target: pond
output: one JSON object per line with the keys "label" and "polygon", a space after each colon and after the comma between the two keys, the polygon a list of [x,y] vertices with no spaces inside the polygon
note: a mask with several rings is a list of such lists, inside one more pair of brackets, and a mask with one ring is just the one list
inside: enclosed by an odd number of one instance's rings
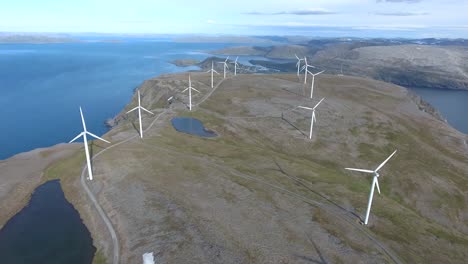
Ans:
{"label": "pond", "polygon": [[0,262],[20,264],[24,263],[73,264],[91,264],[96,250],[93,245],[90,233],[83,223],[77,210],[65,198],[59,180],[49,181],[38,187],[33,193],[29,204],[8,221],[0,231]]}
{"label": "pond", "polygon": [[194,118],[186,117],[176,117],[171,120],[173,126],[176,130],[180,132],[198,136],[201,137],[216,137],[217,135],[216,133],[205,128],[203,124],[200,120]]}

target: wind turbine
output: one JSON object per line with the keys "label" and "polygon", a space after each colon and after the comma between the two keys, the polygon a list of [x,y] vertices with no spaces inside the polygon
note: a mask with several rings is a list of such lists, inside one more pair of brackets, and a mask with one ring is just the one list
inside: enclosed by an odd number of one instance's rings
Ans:
{"label": "wind turbine", "polygon": [[138,89],[138,106],[134,108],[127,112],[127,114],[135,110],[138,110],[139,120],[140,133],[140,137],[143,138],[142,120],[141,115],[141,110],[143,110],[153,115],[155,114],[141,106],[141,101],[140,92]]}
{"label": "wind turbine", "polygon": [[235,73],[235,77],[237,74],[237,66],[239,66],[239,64],[237,62],[239,57],[237,55],[235,62],[234,63]]}
{"label": "wind turbine", "polygon": [[189,109],[191,112],[192,108],[192,89],[199,93],[200,93],[199,91],[191,86],[191,78],[189,73],[189,87],[182,91],[182,93],[183,93],[188,90],[189,92]]}
{"label": "wind turbine", "polygon": [[309,67],[316,68],[313,66],[308,64],[307,59],[305,56],[304,59],[305,64],[302,68],[303,71],[304,69],[305,77],[304,82],[306,85],[307,81],[307,73],[311,71],[308,70]]}
{"label": "wind turbine", "polygon": [[87,131],[86,126],[81,107],[80,106],[80,111],[82,122],[83,128],[83,132],[82,132],[72,140],[68,143],[72,143],[73,142],[82,136],[83,138],[85,148],[85,152],[87,161],[87,165],[89,177],[90,180],[93,180],[92,169],[91,165],[89,152],[88,147],[87,138],[87,134],[95,138],[105,142],[107,143],[111,143],[110,142],[99,137]]}
{"label": "wind turbine", "polygon": [[315,76],[316,76],[324,72],[326,70],[320,71],[322,72],[315,73],[315,74],[307,70],[306,74],[309,73],[312,75],[311,93],[311,94],[310,98],[312,99],[313,98],[314,84],[315,80]]}
{"label": "wind turbine", "polygon": [[301,75],[300,74],[300,69],[301,61],[305,60],[304,59],[300,59],[295,53],[295,57],[296,57],[298,61],[296,65],[297,67],[297,76]]}
{"label": "wind turbine", "polygon": [[214,77],[214,73],[219,74],[218,72],[214,70],[214,63],[212,60],[212,66],[211,70],[208,70],[207,73],[210,73],[211,71],[211,88],[215,87],[214,86],[213,83]]}
{"label": "wind turbine", "polygon": [[364,223],[366,225],[368,224],[368,220],[371,208],[373,197],[375,187],[377,187],[377,189],[380,195],[380,189],[378,181],[378,177],[380,176],[378,172],[392,157],[397,151],[396,149],[387,159],[374,170],[368,170],[349,168],[344,168],[347,170],[362,172],[372,174],[374,175],[371,188],[366,215]]}
{"label": "wind turbine", "polygon": [[310,110],[312,111],[312,115],[311,120],[310,130],[309,139],[312,139],[313,126],[316,121],[315,109],[318,107],[325,98],[322,98],[313,108],[301,106],[298,106],[298,108],[300,108]]}
{"label": "wind turbine", "polygon": [[229,58],[229,55],[224,62],[217,62],[223,64],[224,72],[224,80],[226,77],[226,69],[229,69],[227,62]]}

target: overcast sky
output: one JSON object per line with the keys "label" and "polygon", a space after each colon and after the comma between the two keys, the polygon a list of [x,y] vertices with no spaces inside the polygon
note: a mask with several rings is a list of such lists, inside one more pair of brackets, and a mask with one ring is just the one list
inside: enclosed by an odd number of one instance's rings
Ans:
{"label": "overcast sky", "polygon": [[177,1],[173,0],[17,0],[12,1],[2,0],[0,7],[0,31],[29,32],[87,32],[122,33],[229,34],[256,35],[288,35],[386,37],[461,37],[468,38],[468,0],[448,0],[444,1],[426,0],[256,0],[232,0],[228,1],[210,0]]}

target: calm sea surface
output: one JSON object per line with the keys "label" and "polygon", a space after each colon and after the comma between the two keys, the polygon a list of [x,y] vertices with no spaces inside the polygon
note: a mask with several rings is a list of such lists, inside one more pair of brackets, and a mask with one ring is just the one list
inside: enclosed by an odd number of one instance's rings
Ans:
{"label": "calm sea surface", "polygon": [[82,106],[89,131],[100,136],[107,131],[104,121],[116,115],[130,100],[134,89],[139,86],[144,80],[161,74],[188,70],[196,68],[179,68],[169,63],[170,60],[187,58],[202,59],[211,56],[203,52],[208,50],[224,48],[235,44],[209,43],[177,43],[166,40],[152,40],[130,39],[120,43],[87,42],[83,43],[55,44],[0,44],[0,159],[5,159],[15,154],[41,147],[46,147],[62,142],[67,142],[76,136],[82,130],[78,106]]}

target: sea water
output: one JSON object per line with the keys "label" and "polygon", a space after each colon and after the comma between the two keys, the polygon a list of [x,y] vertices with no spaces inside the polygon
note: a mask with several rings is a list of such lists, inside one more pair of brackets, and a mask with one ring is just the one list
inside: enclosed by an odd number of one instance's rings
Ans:
{"label": "sea water", "polygon": [[126,39],[117,43],[88,41],[77,43],[47,44],[0,44],[0,160],[21,152],[69,141],[82,131],[79,109],[82,106],[88,130],[99,136],[108,131],[104,121],[114,116],[130,101],[133,91],[145,80],[163,73],[170,73],[197,69],[197,67],[180,68],[170,63],[171,60],[189,58],[202,60],[210,56],[207,51],[240,44],[206,43],[179,43],[164,39]]}

